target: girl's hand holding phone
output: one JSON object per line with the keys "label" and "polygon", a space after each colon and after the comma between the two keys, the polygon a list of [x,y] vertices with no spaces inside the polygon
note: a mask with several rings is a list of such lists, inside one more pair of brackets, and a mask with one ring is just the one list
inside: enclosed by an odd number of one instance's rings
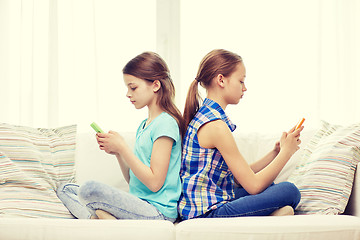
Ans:
{"label": "girl's hand holding phone", "polygon": [[[305,118],[302,118],[294,127],[290,129],[290,131],[286,133],[286,137],[287,136],[292,133],[294,133],[297,129],[301,128],[305,120]],[[281,140],[277,142],[276,143],[273,150],[277,152],[277,154],[280,150],[283,143]],[[298,141],[297,141],[300,145],[301,141],[299,138],[298,138]],[[297,136],[300,137],[300,132],[301,132],[303,128],[299,131],[299,136]]]}
{"label": "girl's hand holding phone", "polygon": [[114,131],[110,131],[107,133],[97,133],[96,135],[97,141],[99,145],[99,148],[109,154],[119,154],[121,151],[123,145],[124,147],[125,141],[122,136],[118,133]]}
{"label": "girl's hand holding phone", "polygon": [[282,149],[284,148],[290,152],[288,153],[292,155],[300,148],[299,146],[301,142],[300,138],[300,134],[304,127],[302,125],[305,120],[306,119],[302,118],[297,125],[292,128],[288,133],[284,132],[280,140],[280,149]]}

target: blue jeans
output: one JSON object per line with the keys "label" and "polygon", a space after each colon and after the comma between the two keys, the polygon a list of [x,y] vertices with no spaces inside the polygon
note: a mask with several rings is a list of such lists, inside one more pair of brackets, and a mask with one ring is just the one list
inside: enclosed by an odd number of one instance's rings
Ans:
{"label": "blue jeans", "polygon": [[235,188],[235,199],[223,205],[198,217],[219,218],[231,217],[254,216],[268,216],[276,210],[280,208],[288,205],[295,209],[299,202],[301,197],[301,195],[297,187],[293,184],[289,182],[282,182],[282,183],[270,185],[267,189],[260,193],[255,195],[251,195],[247,193],[245,189],[241,188]]}
{"label": "blue jeans", "polygon": [[131,219],[154,220],[168,220],[174,223],[176,219],[166,217],[162,213],[158,211],[156,207],[146,201],[143,200],[126,192],[96,181],[89,181],[84,183],[81,187],[79,185],[72,183],[63,184],[58,187],[57,194],[59,198],[70,212],[71,214],[80,219],[88,219],[96,215],[95,210],[102,210],[109,213],[118,219]]}

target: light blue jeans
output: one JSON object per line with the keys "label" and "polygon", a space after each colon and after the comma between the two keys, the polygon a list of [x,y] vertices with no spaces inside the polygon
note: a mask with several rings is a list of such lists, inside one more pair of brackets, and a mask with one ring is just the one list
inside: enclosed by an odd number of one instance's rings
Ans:
{"label": "light blue jeans", "polygon": [[168,220],[174,223],[176,219],[166,217],[151,204],[129,193],[102,183],[94,181],[87,181],[80,187],[79,185],[72,183],[63,184],[58,187],[57,191],[57,195],[71,214],[80,219],[88,219],[96,215],[95,210],[102,210],[109,213],[118,219],[131,219],[154,220]]}

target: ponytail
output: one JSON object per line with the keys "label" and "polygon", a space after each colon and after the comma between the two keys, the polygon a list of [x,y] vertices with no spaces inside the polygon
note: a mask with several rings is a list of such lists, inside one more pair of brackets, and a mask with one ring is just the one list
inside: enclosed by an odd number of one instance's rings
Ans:
{"label": "ponytail", "polygon": [[202,100],[202,99],[198,91],[198,80],[195,79],[191,84],[187,94],[185,106],[184,111],[184,115],[183,113],[184,119],[184,129],[186,130],[191,120],[192,120],[199,109],[200,107],[200,103]]}
{"label": "ponytail", "polygon": [[179,127],[180,135],[183,136],[185,132],[184,128],[183,117],[181,113],[174,103],[175,93],[175,88],[173,83],[169,76],[168,78],[160,79],[161,86],[157,100],[157,103],[161,106],[163,110],[175,118]]}

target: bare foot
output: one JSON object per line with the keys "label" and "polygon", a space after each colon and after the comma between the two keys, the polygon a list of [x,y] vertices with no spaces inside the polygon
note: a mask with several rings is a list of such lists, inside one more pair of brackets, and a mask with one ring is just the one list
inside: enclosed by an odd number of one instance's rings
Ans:
{"label": "bare foot", "polygon": [[105,219],[112,220],[116,220],[116,218],[114,216],[107,212],[102,210],[96,210],[95,212],[99,219]]}
{"label": "bare foot", "polygon": [[294,215],[294,209],[290,206],[285,206],[283,207],[278,209],[273,212],[270,216],[281,216]]}

